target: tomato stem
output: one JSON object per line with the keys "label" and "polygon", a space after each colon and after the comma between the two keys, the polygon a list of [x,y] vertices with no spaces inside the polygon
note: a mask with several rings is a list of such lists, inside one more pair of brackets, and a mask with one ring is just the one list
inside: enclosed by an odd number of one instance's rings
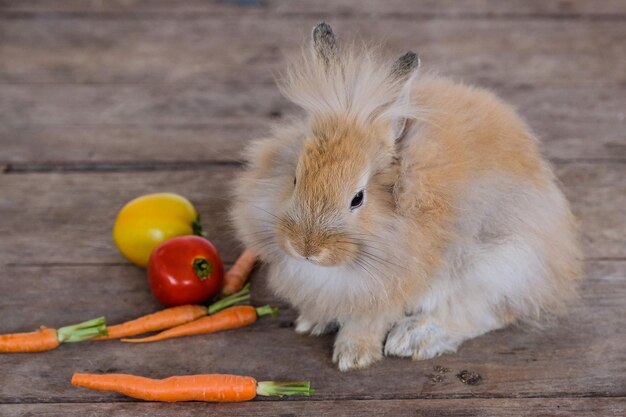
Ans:
{"label": "tomato stem", "polygon": [[207,237],[207,233],[205,232],[204,232],[199,215],[192,223],[192,228],[193,234],[202,237]]}
{"label": "tomato stem", "polygon": [[214,303],[208,306],[208,315],[213,314],[228,307],[245,304],[249,304],[250,298],[250,293],[249,291],[250,285],[248,282],[240,291],[229,296],[221,299]]}
{"label": "tomato stem", "polygon": [[203,258],[195,258],[193,261],[193,267],[194,271],[200,280],[205,280],[212,272],[212,267],[211,263],[209,263],[207,259]]}
{"label": "tomato stem", "polygon": [[57,329],[57,337],[60,343],[77,342],[90,339],[99,336],[107,336],[107,330],[106,323],[104,317],[100,317],[95,319],[80,323],[75,325],[67,326]]}

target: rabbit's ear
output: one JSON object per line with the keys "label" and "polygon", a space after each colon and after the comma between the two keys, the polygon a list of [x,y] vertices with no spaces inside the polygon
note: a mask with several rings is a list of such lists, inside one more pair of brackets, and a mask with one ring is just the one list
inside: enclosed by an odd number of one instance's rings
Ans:
{"label": "rabbit's ear", "polygon": [[412,82],[420,63],[419,57],[415,52],[409,51],[398,59],[394,64],[392,68],[391,75],[394,81],[402,85],[398,96],[392,107],[393,109],[393,117],[392,122],[393,136],[396,142],[400,141],[404,136],[406,132],[407,122],[407,116],[410,110],[410,95]]}
{"label": "rabbit's ear", "polygon": [[326,65],[332,62],[335,58],[337,50],[337,40],[330,26],[325,22],[321,22],[313,29],[312,36],[312,44],[313,50],[317,58]]}
{"label": "rabbit's ear", "polygon": [[418,56],[414,51],[409,51],[397,59],[393,65],[391,72],[392,78],[399,80],[406,80],[410,78],[413,74],[415,70],[419,67],[420,61]]}

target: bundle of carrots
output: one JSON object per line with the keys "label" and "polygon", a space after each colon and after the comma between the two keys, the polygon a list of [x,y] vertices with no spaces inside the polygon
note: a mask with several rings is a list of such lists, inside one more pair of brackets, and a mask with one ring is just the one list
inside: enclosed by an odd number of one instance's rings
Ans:
{"label": "bundle of carrots", "polygon": [[98,336],[107,334],[107,329],[104,317],[100,317],[95,319],[74,325],[64,327],[57,329],[48,328],[41,326],[39,330],[33,332],[8,334],[0,335],[0,352],[40,352],[55,349],[62,343],[68,343],[79,342],[91,339]]}
{"label": "bundle of carrots", "polygon": [[207,307],[200,305],[186,305],[168,308],[124,323],[117,325],[109,326],[107,336],[97,338],[96,340],[105,340],[122,338],[134,336],[150,332],[167,329],[196,320],[204,316],[210,316],[226,308],[242,304],[248,304],[250,299],[249,284],[246,284],[241,290],[227,297],[223,298]]}
{"label": "bundle of carrots", "polygon": [[247,305],[231,307],[212,315],[174,327],[149,337],[132,339],[122,339],[121,342],[139,343],[152,342],[185,336],[213,333],[218,331],[238,328],[247,326],[256,322],[257,318],[266,315],[277,316],[277,309],[268,305],[256,308],[252,306]]}
{"label": "bundle of carrots", "polygon": [[[158,341],[177,337],[210,333],[247,326],[255,322],[257,318],[266,315],[277,316],[277,310],[269,306],[265,306],[256,308],[248,305],[250,296],[249,291],[249,284],[245,284],[248,277],[256,261],[256,256],[249,250],[245,250],[226,274],[222,293],[225,297],[208,307],[196,305],[187,305],[169,308],[125,323],[109,327],[108,335],[96,340],[105,340],[119,338],[124,342],[139,343]],[[134,339],[127,339],[129,337],[160,330],[166,330],[154,336]]]}
{"label": "bundle of carrots", "polygon": [[308,381],[298,382],[277,382],[269,381],[257,382],[254,378],[245,376],[216,374],[193,375],[187,376],[175,376],[159,380],[124,374],[87,374],[75,373],[71,381],[72,385],[97,390],[117,392],[141,400],[166,402],[189,401],[220,402],[238,402],[252,400],[258,395],[265,396],[272,396],[309,395],[314,392]]}
{"label": "bundle of carrots", "polygon": [[170,308],[121,324],[107,327],[103,317],[75,325],[54,329],[43,327],[33,332],[0,335],[0,352],[40,352],[54,349],[63,343],[77,342],[91,339],[105,340],[130,337],[154,331],[170,330],[149,338],[139,339],[123,339],[124,341],[139,342],[155,341],[185,335],[200,334],[241,327],[254,323],[258,317],[269,314],[276,315],[276,310],[268,306],[255,308],[248,305],[250,296],[249,287],[246,281],[256,261],[256,256],[249,250],[245,250],[226,275],[222,293],[225,297],[207,307],[199,305],[187,305]]}

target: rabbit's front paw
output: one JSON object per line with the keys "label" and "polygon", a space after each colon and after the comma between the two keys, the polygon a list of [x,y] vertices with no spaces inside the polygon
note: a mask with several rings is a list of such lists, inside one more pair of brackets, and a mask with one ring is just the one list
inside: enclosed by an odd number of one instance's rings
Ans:
{"label": "rabbit's front paw", "polygon": [[337,364],[340,371],[345,371],[353,369],[364,368],[381,359],[382,357],[381,346],[380,344],[362,340],[363,341],[341,341],[335,343],[333,354],[333,362]]}
{"label": "rabbit's front paw", "polygon": [[413,359],[420,360],[430,359],[447,352],[455,352],[460,342],[457,338],[450,337],[441,326],[432,319],[413,316],[409,316],[404,318],[396,323],[388,335],[386,340],[384,349],[385,355],[389,356],[412,357]]}
{"label": "rabbit's front paw", "polygon": [[323,321],[316,322],[308,319],[301,315],[296,319],[295,331],[300,334],[310,334],[314,336],[318,336],[324,334],[337,330],[337,324],[333,322],[329,322]]}

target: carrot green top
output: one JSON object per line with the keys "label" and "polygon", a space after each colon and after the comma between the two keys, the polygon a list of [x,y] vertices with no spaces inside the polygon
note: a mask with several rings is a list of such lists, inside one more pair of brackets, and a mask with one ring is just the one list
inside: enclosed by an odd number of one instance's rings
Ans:
{"label": "carrot green top", "polygon": [[260,381],[262,382],[257,382],[256,394],[262,396],[279,396],[304,395],[308,396],[314,392],[310,385],[310,381],[288,382]]}
{"label": "carrot green top", "polygon": [[223,298],[212,304],[208,308],[208,314],[210,315],[215,313],[228,307],[245,304],[249,304],[250,298],[250,284],[248,283],[240,291],[228,296]]}
{"label": "carrot green top", "polygon": [[84,341],[95,337],[107,335],[107,331],[106,322],[104,317],[100,317],[74,325],[64,327],[57,329],[57,336],[59,343],[67,343]]}

